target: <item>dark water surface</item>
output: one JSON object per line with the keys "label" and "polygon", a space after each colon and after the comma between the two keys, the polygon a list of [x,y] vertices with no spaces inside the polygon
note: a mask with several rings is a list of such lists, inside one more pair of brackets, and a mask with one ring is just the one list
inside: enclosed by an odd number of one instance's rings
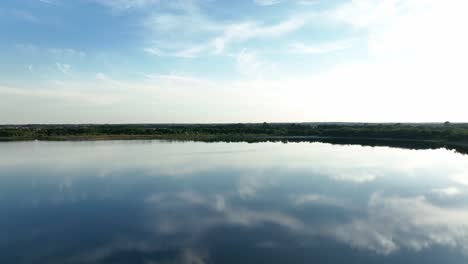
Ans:
{"label": "dark water surface", "polygon": [[409,150],[381,147],[342,146],[318,143],[205,143],[150,141],[104,141],[100,142],[22,142],[0,143],[0,264],[25,263],[307,263],[468,263],[468,156],[445,150]]}

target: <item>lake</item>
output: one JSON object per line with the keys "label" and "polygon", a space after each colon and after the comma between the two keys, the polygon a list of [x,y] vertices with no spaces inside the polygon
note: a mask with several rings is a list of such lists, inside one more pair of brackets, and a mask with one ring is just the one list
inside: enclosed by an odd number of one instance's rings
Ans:
{"label": "lake", "polygon": [[38,142],[0,142],[0,263],[144,263],[365,263],[468,263],[468,156],[444,149],[432,150],[411,150],[394,148],[335,145],[320,143],[205,143],[156,141]]}

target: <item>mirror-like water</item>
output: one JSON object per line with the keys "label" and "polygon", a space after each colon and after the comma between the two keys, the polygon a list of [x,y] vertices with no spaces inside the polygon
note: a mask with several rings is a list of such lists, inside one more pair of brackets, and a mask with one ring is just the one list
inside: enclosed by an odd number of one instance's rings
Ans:
{"label": "mirror-like water", "polygon": [[445,150],[409,150],[381,147],[342,146],[318,143],[208,143],[149,141],[105,141],[101,142],[22,142],[0,143],[0,263],[266,263],[468,263],[468,157]]}

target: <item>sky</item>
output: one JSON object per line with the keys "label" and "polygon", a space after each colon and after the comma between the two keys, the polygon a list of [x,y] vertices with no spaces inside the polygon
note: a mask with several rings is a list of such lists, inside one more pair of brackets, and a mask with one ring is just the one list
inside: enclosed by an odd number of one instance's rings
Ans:
{"label": "sky", "polygon": [[463,0],[165,0],[1,0],[0,5],[0,124],[51,123],[204,123],[341,121],[346,122],[467,122],[468,72],[468,15],[468,1]]}

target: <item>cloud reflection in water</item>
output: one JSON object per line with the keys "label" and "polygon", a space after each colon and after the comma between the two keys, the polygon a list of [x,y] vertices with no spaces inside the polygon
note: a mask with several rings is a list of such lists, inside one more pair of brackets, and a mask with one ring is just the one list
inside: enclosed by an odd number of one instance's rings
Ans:
{"label": "cloud reflection in water", "polygon": [[1,143],[0,155],[5,158],[0,161],[0,213],[7,216],[0,219],[0,231],[8,235],[0,240],[1,260],[23,263],[229,263],[249,258],[252,262],[265,261],[281,263],[295,255],[299,264],[315,261],[367,263],[399,263],[403,260],[415,260],[429,256],[430,261],[450,260],[454,263],[462,263],[468,259],[468,198],[464,181],[468,172],[468,157],[442,150],[413,151],[396,149],[300,143],[288,144],[269,143],[255,144],[140,142],[119,142],[50,143],[44,142]]}

